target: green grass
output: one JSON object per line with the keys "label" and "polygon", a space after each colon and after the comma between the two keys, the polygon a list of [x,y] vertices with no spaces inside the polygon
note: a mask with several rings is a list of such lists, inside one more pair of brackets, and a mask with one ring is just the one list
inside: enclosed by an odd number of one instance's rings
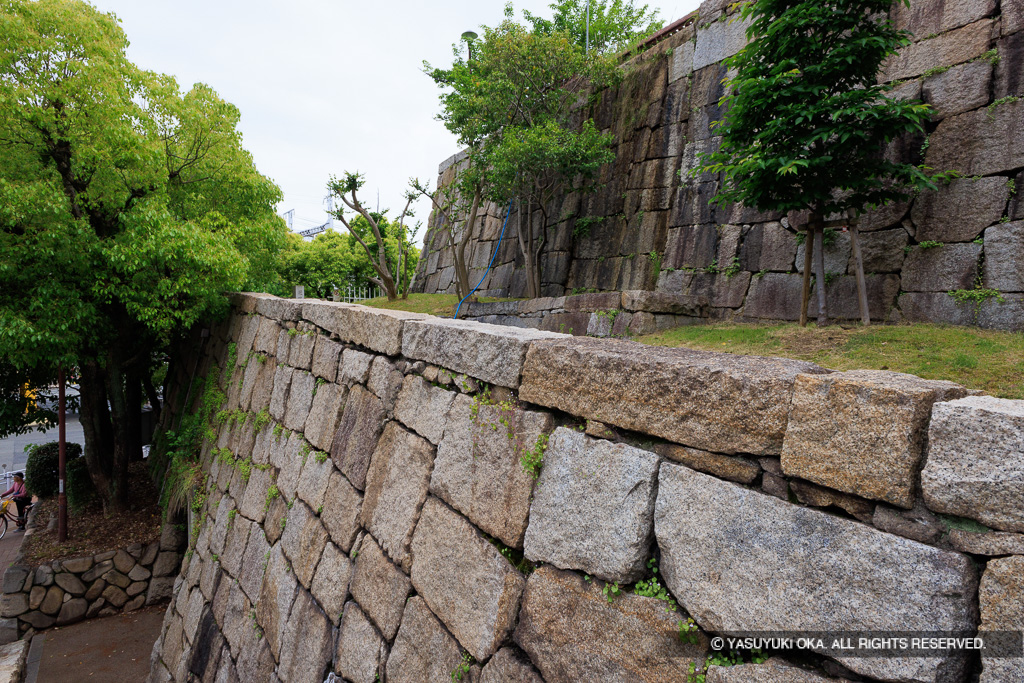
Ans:
{"label": "green grass", "polygon": [[928,379],[946,379],[1004,398],[1024,399],[1024,334],[959,327],[922,324],[843,328],[836,326],[819,329],[815,327],[801,328],[797,324],[771,325],[714,324],[703,326],[686,326],[638,338],[640,342],[653,345],[711,350],[750,355],[777,356],[810,361],[834,370],[875,369],[909,373]]}
{"label": "green grass", "polygon": [[[381,297],[358,302],[364,305],[380,308],[428,314],[443,317],[452,317],[458,302],[458,297],[453,294],[414,294],[409,295],[409,299],[398,299],[389,303],[386,297]],[[506,301],[515,300],[490,297],[479,297],[478,301],[483,302]]]}

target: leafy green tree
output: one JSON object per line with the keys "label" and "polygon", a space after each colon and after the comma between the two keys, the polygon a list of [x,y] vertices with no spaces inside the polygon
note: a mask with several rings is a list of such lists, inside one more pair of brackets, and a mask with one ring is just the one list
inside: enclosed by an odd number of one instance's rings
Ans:
{"label": "leafy green tree", "polygon": [[[715,133],[722,136],[720,150],[703,156],[703,171],[722,172],[723,186],[714,200],[721,204],[736,202],[765,211],[811,211],[806,228],[816,251],[819,325],[826,320],[822,250],[823,219],[831,215],[856,215],[871,207],[909,198],[921,188],[935,188],[924,167],[895,161],[885,150],[897,138],[923,134],[930,109],[919,102],[899,101],[888,96],[894,85],[877,83],[877,71],[884,60],[910,41],[908,32],[897,30],[888,19],[891,0],[755,0],[743,5],[739,16],[750,21],[747,46],[725,63],[737,72],[729,83],[732,92],[723,99],[728,109]],[[810,268],[806,267],[802,323],[806,320]]]}
{"label": "leafy green tree", "polygon": [[[496,28],[483,27],[484,37],[474,48],[472,61],[458,55],[450,69],[433,69],[425,65],[428,73],[445,91],[441,96],[443,110],[439,117],[469,150],[468,160],[455,185],[470,216],[460,235],[471,229],[480,197],[505,205],[512,199],[518,200],[516,232],[527,275],[527,296],[538,297],[541,293],[540,255],[548,238],[548,207],[555,194],[591,189],[600,166],[613,160],[613,136],[599,133],[591,120],[580,116],[594,92],[618,82],[621,76],[613,60],[586,54],[565,32],[535,33],[513,20],[511,4],[506,7],[506,19]],[[449,202],[435,200],[435,207]]]}
{"label": "leafy green tree", "polygon": [[127,464],[140,453],[142,395],[153,365],[190,326],[227,311],[224,292],[275,279],[272,266],[288,232],[272,207],[282,197],[277,186],[257,172],[237,130],[239,111],[201,83],[183,95],[172,77],[140,70],[125,57],[127,40],[115,17],[76,0],[4,0],[0,7],[0,207],[0,361],[22,373],[54,377],[58,364],[77,369],[80,380],[82,421],[89,474],[109,513],[128,505]]}
{"label": "leafy green tree", "polygon": [[636,7],[632,0],[596,0],[589,3],[589,21],[588,21],[588,0],[557,0],[548,6],[555,12],[551,20],[523,11],[535,34],[550,35],[557,32],[566,33],[577,46],[585,48],[588,42],[588,23],[589,27],[589,49],[599,54],[619,53],[662,28],[665,22],[659,18],[657,9],[650,10],[647,4]]}

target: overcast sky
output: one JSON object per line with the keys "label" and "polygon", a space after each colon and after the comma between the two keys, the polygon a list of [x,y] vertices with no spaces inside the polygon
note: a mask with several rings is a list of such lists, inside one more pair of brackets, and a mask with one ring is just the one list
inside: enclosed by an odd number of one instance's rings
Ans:
{"label": "overcast sky", "polygon": [[[439,110],[438,89],[422,71],[423,59],[438,67],[451,64],[451,47],[465,31],[501,22],[505,0],[440,0],[436,2],[358,2],[351,0],[245,0],[91,0],[100,10],[116,13],[131,43],[127,54],[139,67],[174,75],[183,91],[196,82],[205,82],[240,109],[244,145],[253,154],[257,168],[283,188],[284,198],[277,211],[295,210],[294,230],[304,229],[325,223],[325,187],[330,175],[359,170],[367,176],[361,200],[373,207],[390,208],[394,218],[401,210],[409,176],[435,183],[438,164],[457,150],[455,140],[434,117]],[[700,0],[663,0],[649,3],[667,24],[697,8]],[[550,17],[549,0],[519,0],[514,7]],[[424,200],[417,208],[417,219],[426,222],[430,204]]]}

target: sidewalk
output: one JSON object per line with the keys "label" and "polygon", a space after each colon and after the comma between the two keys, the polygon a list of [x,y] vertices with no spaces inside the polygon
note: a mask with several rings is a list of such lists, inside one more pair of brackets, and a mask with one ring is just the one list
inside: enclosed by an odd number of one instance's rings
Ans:
{"label": "sidewalk", "polygon": [[97,683],[141,683],[147,680],[150,667],[150,655],[161,628],[166,605],[156,605],[125,614],[83,621],[69,626],[50,629],[35,636],[29,650],[25,683],[51,683],[61,681],[93,681]]}

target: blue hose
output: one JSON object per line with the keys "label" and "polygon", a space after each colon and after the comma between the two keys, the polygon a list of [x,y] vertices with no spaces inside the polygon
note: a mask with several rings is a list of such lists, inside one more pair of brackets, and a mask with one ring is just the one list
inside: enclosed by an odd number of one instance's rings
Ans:
{"label": "blue hose", "polygon": [[[486,277],[492,266],[493,262],[501,243],[507,224],[510,215],[513,199],[510,199],[510,202],[498,241],[485,272],[475,287],[460,301],[453,318],[458,319],[459,312],[464,301],[475,293]],[[473,227],[467,225],[466,229],[470,229]]]}

